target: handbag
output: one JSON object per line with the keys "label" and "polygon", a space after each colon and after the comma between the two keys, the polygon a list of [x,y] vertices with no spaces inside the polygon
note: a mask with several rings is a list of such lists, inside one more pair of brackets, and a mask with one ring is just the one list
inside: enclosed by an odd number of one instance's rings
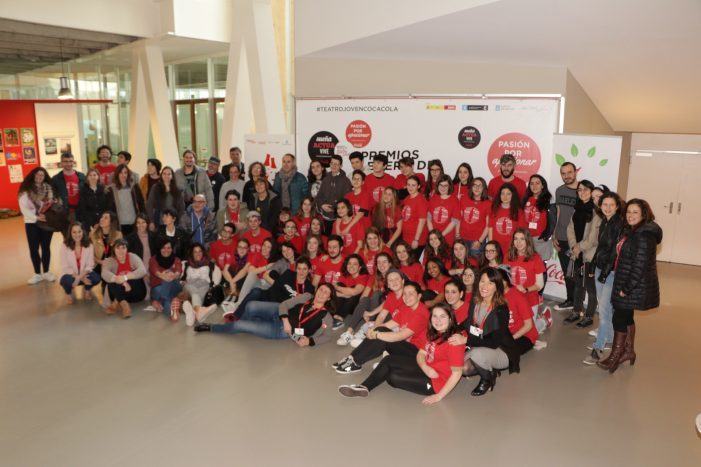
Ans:
{"label": "handbag", "polygon": [[46,220],[44,221],[37,221],[37,226],[44,230],[51,232],[64,232],[67,230],[69,223],[69,215],[68,210],[61,203],[51,202],[41,210]]}

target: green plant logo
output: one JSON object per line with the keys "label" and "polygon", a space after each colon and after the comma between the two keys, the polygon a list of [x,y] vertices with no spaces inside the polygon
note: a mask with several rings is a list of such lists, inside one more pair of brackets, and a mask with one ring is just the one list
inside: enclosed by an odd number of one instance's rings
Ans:
{"label": "green plant logo", "polygon": [[[573,158],[577,158],[580,153],[579,148],[575,144],[571,144],[570,153]],[[556,152],[555,157],[556,163],[560,166],[568,160],[562,155]],[[586,155],[589,159],[595,157],[596,153],[596,148],[597,147],[593,146],[587,151]],[[603,166],[607,165],[609,159],[601,159],[597,165],[604,167]]]}

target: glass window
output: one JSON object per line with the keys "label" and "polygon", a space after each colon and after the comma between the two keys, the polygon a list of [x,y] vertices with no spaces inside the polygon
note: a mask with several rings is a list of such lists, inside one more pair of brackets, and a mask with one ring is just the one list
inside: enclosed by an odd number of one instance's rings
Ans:
{"label": "glass window", "polygon": [[198,103],[194,104],[195,126],[196,134],[197,148],[194,149],[197,155],[197,164],[204,166],[213,152],[212,141],[212,136],[213,130],[211,127],[211,117],[209,103]]}
{"label": "glass window", "polygon": [[207,76],[207,64],[205,60],[200,62],[196,62],[174,65],[175,83],[176,81],[175,94],[175,100],[189,99],[210,98],[209,94]]}
{"label": "glass window", "polygon": [[192,134],[191,105],[188,103],[176,105],[177,133],[178,146],[180,155],[187,149],[192,149]]}
{"label": "glass window", "polygon": [[226,85],[228,65],[228,57],[216,57],[212,59],[214,75],[213,80],[214,98],[224,98],[226,95]]}

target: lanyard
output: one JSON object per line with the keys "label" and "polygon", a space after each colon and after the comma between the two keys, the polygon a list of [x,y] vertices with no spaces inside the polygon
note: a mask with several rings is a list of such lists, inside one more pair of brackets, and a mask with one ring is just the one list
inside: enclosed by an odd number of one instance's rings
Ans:
{"label": "lanyard", "polygon": [[313,308],[311,313],[305,317],[304,318],[305,306],[307,305],[303,305],[300,311],[299,318],[298,326],[301,327],[305,323],[318,314],[323,311],[325,311],[325,308],[314,309]]}
{"label": "lanyard", "polygon": [[300,284],[295,281],[295,286],[297,294],[299,295],[303,293],[304,293],[305,284],[304,283]]}

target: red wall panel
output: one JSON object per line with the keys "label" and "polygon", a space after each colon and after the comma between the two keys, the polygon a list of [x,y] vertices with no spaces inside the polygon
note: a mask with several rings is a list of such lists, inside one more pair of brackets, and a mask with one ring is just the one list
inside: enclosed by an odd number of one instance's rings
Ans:
{"label": "red wall panel", "polygon": [[[40,162],[38,147],[34,106],[34,101],[8,100],[0,100],[0,133],[2,133],[2,159],[6,165],[0,165],[0,208],[18,209],[17,194],[20,183],[10,183],[9,171],[8,166],[13,165],[20,165],[25,176],[34,168],[38,166]],[[23,145],[21,132],[21,128],[31,128],[34,133],[34,141],[33,146],[35,154],[35,163],[25,164],[23,149],[32,145]],[[17,145],[7,145],[4,129],[17,129],[19,141]],[[9,154],[15,154],[14,160],[10,160]]]}

